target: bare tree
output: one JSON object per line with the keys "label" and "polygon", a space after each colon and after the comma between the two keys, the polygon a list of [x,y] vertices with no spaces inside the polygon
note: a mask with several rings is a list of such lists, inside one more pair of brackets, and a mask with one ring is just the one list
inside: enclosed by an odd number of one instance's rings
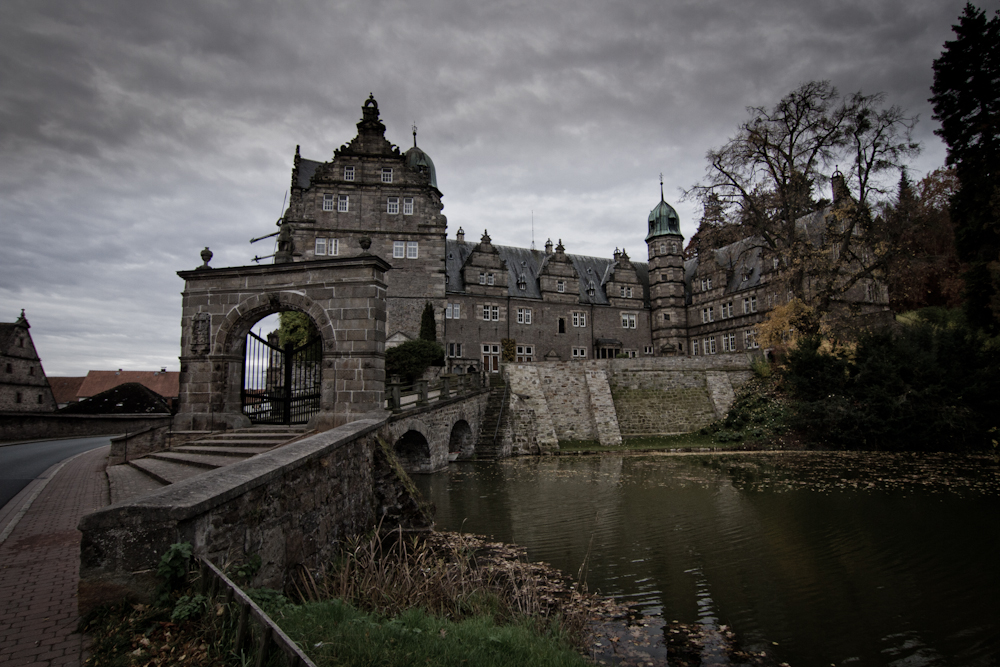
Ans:
{"label": "bare tree", "polygon": [[[911,135],[916,121],[897,106],[883,108],[884,94],[864,95],[860,92],[843,98],[828,81],[806,83],[782,98],[773,108],[748,107],[748,118],[740,124],[735,136],[719,149],[708,151],[705,180],[688,190],[687,195],[706,200],[717,196],[726,208],[728,224],[741,226],[743,236],[755,240],[745,248],[760,248],[783,263],[789,290],[825,314],[833,302],[863,279],[877,279],[894,247],[882,243],[883,221],[870,214],[876,204],[890,193],[905,159],[920,152]],[[830,202],[814,198],[816,183],[843,183],[831,215],[816,214]],[[848,170],[844,175],[836,171],[841,164]]]}

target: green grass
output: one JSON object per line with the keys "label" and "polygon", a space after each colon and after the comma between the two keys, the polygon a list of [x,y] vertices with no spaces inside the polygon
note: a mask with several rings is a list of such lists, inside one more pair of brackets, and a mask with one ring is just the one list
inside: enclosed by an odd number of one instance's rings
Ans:
{"label": "green grass", "polygon": [[601,446],[597,441],[569,440],[560,442],[560,451],[575,452],[609,452],[639,450],[651,450],[696,449],[708,447],[715,448],[720,448],[720,444],[714,441],[712,435],[705,435],[695,432],[686,434],[651,436],[624,437],[622,446]]}
{"label": "green grass", "polygon": [[388,667],[414,665],[505,667],[537,666],[581,666],[589,664],[572,649],[566,640],[558,636],[541,636],[527,624],[498,626],[488,617],[475,617],[456,622],[428,615],[420,610],[409,610],[392,619],[362,612],[341,600],[328,600],[289,607],[276,622],[320,667],[338,665],[375,665]]}

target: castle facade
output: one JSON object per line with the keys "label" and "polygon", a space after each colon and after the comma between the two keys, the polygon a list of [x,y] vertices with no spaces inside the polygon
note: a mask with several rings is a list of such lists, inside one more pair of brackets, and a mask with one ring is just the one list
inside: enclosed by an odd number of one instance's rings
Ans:
{"label": "castle facade", "polygon": [[[462,227],[449,239],[433,160],[415,144],[405,151],[387,141],[376,101],[371,96],[364,104],[356,138],[334,151],[333,160],[322,162],[302,158],[296,148],[289,206],[282,219],[275,263],[300,262],[366,253],[377,255],[393,265],[387,276],[387,342],[389,346],[417,337],[422,310],[429,301],[435,309],[439,342],[444,345],[449,369],[457,372],[498,371],[502,358],[520,362],[642,356],[731,354],[757,350],[756,328],[768,310],[791,299],[781,268],[788,258],[772,257],[750,238],[686,259],[678,215],[662,196],[647,219],[647,261],[636,261],[617,248],[609,259],[567,253],[562,240],[541,250],[495,245],[486,231],[478,240],[466,241]],[[872,279],[859,282],[847,299],[863,305],[867,313],[887,310],[888,293]],[[800,222],[804,232],[820,227],[838,203],[836,184],[833,204]]]}

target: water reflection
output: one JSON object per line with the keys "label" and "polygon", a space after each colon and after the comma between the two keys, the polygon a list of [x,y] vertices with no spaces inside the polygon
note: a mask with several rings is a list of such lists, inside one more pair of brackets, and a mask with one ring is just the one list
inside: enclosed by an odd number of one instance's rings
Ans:
{"label": "water reflection", "polygon": [[620,456],[564,457],[455,464],[447,471],[415,480],[437,509],[438,527],[482,534],[527,546],[529,557],[584,577],[591,589],[613,595],[665,619],[731,626],[747,648],[767,651],[797,666],[815,664],[994,665],[1000,652],[1000,577],[996,565],[1000,476],[991,460],[933,456],[779,454],[775,455]]}

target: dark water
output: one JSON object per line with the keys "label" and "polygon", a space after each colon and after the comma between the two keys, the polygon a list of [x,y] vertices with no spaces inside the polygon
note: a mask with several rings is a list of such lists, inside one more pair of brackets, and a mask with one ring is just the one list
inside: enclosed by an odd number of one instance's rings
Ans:
{"label": "dark water", "polygon": [[454,464],[445,472],[415,478],[422,492],[436,505],[438,528],[470,532],[526,546],[530,559],[544,561],[574,575],[581,571],[589,587],[669,620],[731,626],[746,647],[761,649],[793,665],[1000,665],[1000,474],[992,458],[791,453],[730,455],[557,457]]}

